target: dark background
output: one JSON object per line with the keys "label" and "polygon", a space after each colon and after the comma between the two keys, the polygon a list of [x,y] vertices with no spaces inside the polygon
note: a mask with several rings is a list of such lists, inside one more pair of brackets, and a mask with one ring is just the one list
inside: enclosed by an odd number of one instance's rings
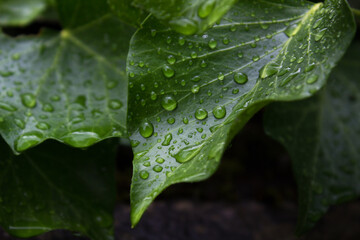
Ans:
{"label": "dark background", "polygon": [[[262,111],[255,116],[232,142],[225,154],[219,169],[209,180],[198,183],[173,185],[159,196],[144,215],[139,225],[134,229],[130,229],[129,214],[130,209],[129,197],[132,169],[132,153],[130,147],[120,145],[117,164],[118,204],[115,213],[115,231],[117,240],[218,240],[222,239],[231,240],[287,240],[298,239],[294,235],[297,212],[297,188],[292,173],[290,158],[282,146],[265,135],[262,126]],[[349,203],[333,207],[311,232],[300,238],[305,240],[360,240],[360,201],[354,201]],[[41,240],[58,240],[62,239],[77,240],[86,238],[73,236],[69,231],[54,231],[32,239]],[[4,232],[0,228],[0,240],[16,240]],[[360,0],[349,0],[350,4],[354,7],[360,8]],[[359,31],[355,40],[360,41]],[[50,28],[58,25],[50,23]]]}

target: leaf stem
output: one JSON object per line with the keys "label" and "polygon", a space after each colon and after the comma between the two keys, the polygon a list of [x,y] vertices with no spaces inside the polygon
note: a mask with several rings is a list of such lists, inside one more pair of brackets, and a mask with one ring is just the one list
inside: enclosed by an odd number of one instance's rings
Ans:
{"label": "leaf stem", "polygon": [[358,18],[360,18],[360,10],[359,9],[351,8],[354,15]]}

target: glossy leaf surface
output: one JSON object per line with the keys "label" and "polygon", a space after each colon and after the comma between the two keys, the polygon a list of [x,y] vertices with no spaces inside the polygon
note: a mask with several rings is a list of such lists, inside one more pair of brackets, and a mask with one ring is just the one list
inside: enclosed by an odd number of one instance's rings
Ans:
{"label": "glossy leaf surface", "polygon": [[156,196],[169,185],[180,182],[198,181],[208,178],[216,169],[228,142],[255,112],[271,101],[284,101],[297,100],[310,96],[323,86],[332,68],[345,51],[353,36],[355,27],[352,15],[346,1],[330,1],[312,5],[308,3],[296,1],[244,1],[239,2],[223,19],[223,21],[202,35],[187,37],[178,34],[163,26],[153,17],[148,19],[132,39],[128,60],[129,90],[129,130],[135,155],[133,180],[131,192],[132,222],[136,224],[147,207]]}
{"label": "glossy leaf surface", "polygon": [[236,0],[164,0],[133,0],[134,5],[143,8],[151,13],[159,19],[161,19],[164,23],[169,25],[176,31],[183,34],[189,35],[203,32],[220,19],[232,7]]}
{"label": "glossy leaf surface", "polygon": [[114,136],[125,136],[126,127],[127,97],[127,80],[125,72],[125,60],[127,55],[129,42],[133,29],[125,25],[116,18],[108,14],[100,18],[80,27],[70,30],[63,30],[60,34],[53,32],[45,31],[39,36],[12,38],[0,33],[0,133],[13,149],[20,152],[34,146],[47,139],[52,138],[76,147],[87,147],[103,139]]}
{"label": "glossy leaf surface", "polygon": [[33,236],[56,229],[66,229],[79,232],[90,237],[95,240],[113,239],[113,212],[115,204],[115,156],[116,144],[112,141],[106,141],[87,150],[77,150],[55,142],[47,142],[36,148],[32,149],[20,156],[15,156],[4,141],[0,138],[0,151],[2,155],[0,161],[0,225],[13,236],[24,238]]}
{"label": "glossy leaf surface", "polygon": [[360,133],[360,76],[359,72],[360,64],[358,57],[360,50],[359,44],[350,48],[348,54],[341,62],[331,75],[327,87],[311,98],[303,101],[288,103],[277,103],[269,106],[265,115],[265,125],[267,133],[286,147],[292,158],[295,176],[298,184],[299,202],[299,219],[297,233],[303,233],[312,227],[327,210],[329,206],[358,197],[360,193],[360,143],[359,139]]}

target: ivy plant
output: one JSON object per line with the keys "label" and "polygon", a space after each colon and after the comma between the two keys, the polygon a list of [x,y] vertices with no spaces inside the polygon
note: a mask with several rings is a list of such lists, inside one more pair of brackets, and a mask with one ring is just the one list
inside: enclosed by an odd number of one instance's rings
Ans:
{"label": "ivy plant", "polygon": [[[305,1],[301,0],[170,0],[107,0],[16,1],[0,0],[0,26],[4,29],[0,34],[0,134],[3,139],[0,143],[0,225],[11,234],[18,237],[29,237],[59,228],[75,231],[97,240],[113,238],[112,212],[115,205],[114,150],[119,142],[108,138],[129,138],[134,154],[131,193],[131,223],[135,226],[151,202],[165,189],[175,183],[201,181],[211,176],[219,166],[222,155],[233,138],[254,114],[266,106],[265,123],[266,132],[284,145],[292,157],[294,173],[298,184],[299,200],[298,235],[310,230],[331,205],[358,197],[360,192],[358,139],[360,135],[358,113],[360,98],[358,69],[360,48],[358,43],[354,43],[346,56],[342,58],[351,44],[356,31],[355,17],[359,11],[351,8],[346,0]],[[39,33],[30,35],[10,36],[7,32],[8,27],[31,25],[49,7],[55,7],[61,29],[41,29]]]}

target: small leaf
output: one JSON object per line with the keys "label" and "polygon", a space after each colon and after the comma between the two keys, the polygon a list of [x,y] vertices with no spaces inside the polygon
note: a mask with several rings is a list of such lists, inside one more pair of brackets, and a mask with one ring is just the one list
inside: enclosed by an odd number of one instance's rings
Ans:
{"label": "small leaf", "polygon": [[[272,101],[287,101],[301,99],[312,95],[323,86],[332,68],[347,48],[354,34],[355,25],[350,9],[345,1],[319,3],[313,5],[300,1],[242,1],[236,4],[220,23],[202,35],[189,37],[178,34],[163,26],[153,17],[148,19],[131,40],[127,69],[129,77],[129,103],[128,126],[135,155],[133,180],[131,189],[132,223],[136,224],[147,207],[156,196],[168,186],[175,183],[197,181],[208,178],[216,170],[222,154],[230,140],[259,109]],[[155,160],[160,157],[166,161],[160,165]],[[162,166],[162,171],[154,171],[158,166]]]}
{"label": "small leaf", "polygon": [[186,35],[190,35],[203,32],[216,22],[232,7],[236,0],[181,0],[134,0],[134,5],[142,8],[148,11],[171,26],[176,31]]}
{"label": "small leaf", "polygon": [[117,18],[107,14],[91,23],[72,30],[63,30],[60,34],[47,31],[36,37],[24,37],[13,39],[0,33],[0,118],[0,132],[9,145],[19,153],[38,144],[47,139],[52,138],[79,148],[87,147],[101,140],[114,136],[126,136],[127,90],[127,78],[125,72],[125,61],[128,50],[128,43],[134,30],[120,22]]}
{"label": "small leaf", "polygon": [[95,240],[113,239],[113,212],[115,204],[115,181],[114,176],[116,143],[107,141],[85,151],[73,149],[56,142],[47,142],[35,149],[29,151],[20,156],[14,156],[4,141],[0,139],[0,151],[2,155],[0,162],[0,225],[13,236],[24,238],[35,236],[56,229],[64,229],[79,232],[90,237]]}
{"label": "small leaf", "polygon": [[147,12],[139,8],[134,7],[131,3],[134,1],[132,0],[108,0],[108,2],[113,13],[125,22],[135,27],[140,27],[143,21],[144,21],[148,14]]}
{"label": "small leaf", "polygon": [[51,0],[0,0],[0,26],[22,26],[27,24],[34,20],[38,16],[45,10],[50,1]]}
{"label": "small leaf", "polygon": [[298,184],[299,202],[299,217],[297,233],[301,234],[309,230],[332,205],[356,198],[360,195],[360,180],[358,172],[360,171],[360,116],[359,112],[360,106],[360,90],[359,73],[360,63],[357,56],[360,51],[360,45],[358,44],[349,49],[348,55],[341,61],[339,66],[333,72],[326,87],[312,98],[298,102],[272,104],[267,110],[265,116],[265,127],[268,134],[279,141],[286,147],[292,158],[295,176]]}

